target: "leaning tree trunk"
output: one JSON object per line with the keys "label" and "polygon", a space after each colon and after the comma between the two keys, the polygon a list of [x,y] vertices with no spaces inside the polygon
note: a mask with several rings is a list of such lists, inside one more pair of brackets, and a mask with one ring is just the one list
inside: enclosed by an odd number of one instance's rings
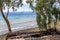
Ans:
{"label": "leaning tree trunk", "polygon": [[11,27],[9,21],[5,16],[3,12],[2,7],[0,10],[3,18],[4,18],[5,21],[7,25],[9,32],[11,32]]}

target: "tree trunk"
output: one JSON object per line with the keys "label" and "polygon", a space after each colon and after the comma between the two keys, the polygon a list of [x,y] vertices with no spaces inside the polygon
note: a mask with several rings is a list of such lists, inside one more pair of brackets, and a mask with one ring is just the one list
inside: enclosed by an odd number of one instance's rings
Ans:
{"label": "tree trunk", "polygon": [[4,18],[5,21],[7,25],[9,32],[11,32],[11,27],[9,21],[5,16],[3,12],[2,7],[0,10],[3,18]]}

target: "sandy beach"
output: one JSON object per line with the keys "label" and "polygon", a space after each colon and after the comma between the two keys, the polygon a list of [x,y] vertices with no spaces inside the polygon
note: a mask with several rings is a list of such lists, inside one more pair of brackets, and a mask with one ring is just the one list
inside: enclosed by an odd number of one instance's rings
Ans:
{"label": "sandy beach", "polygon": [[[33,38],[28,37],[30,38],[20,38],[10,39],[10,38],[7,40],[59,40],[60,39],[60,35],[55,35],[51,36],[53,35],[47,35],[49,36],[45,36],[36,38],[31,37]],[[29,29],[16,31],[17,32],[31,32],[38,31],[40,30],[36,27],[37,28],[31,28]],[[0,40],[4,40],[6,37],[6,33],[5,35],[1,35],[0,38]]]}
{"label": "sandy beach", "polygon": [[[34,28],[32,28],[23,30],[15,31],[15,33],[20,32],[35,32],[40,30],[36,27]],[[4,40],[5,39],[7,34],[2,34],[4,35],[0,35],[0,40]],[[21,39],[22,39],[22,38],[21,37]]]}

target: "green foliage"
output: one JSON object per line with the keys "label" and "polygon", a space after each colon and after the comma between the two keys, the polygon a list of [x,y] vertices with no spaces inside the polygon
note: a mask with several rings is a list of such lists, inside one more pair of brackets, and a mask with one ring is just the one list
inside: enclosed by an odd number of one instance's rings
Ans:
{"label": "green foliage", "polygon": [[[53,15],[51,14],[55,15],[56,20],[54,22],[55,27],[57,23],[57,16],[55,12],[57,12],[59,10],[52,8],[53,4],[55,1],[56,0],[36,0],[36,3],[35,1],[36,5],[34,7],[35,12],[36,10],[37,15],[36,20],[37,18],[37,24],[39,28],[41,28],[46,29],[51,28],[52,16]],[[28,3],[31,4],[34,3],[30,1],[32,0],[28,0],[27,4]],[[30,5],[30,7],[32,6],[34,5]],[[53,9],[53,10],[52,11],[52,9]],[[54,13],[55,14],[53,14],[53,13]],[[48,21],[48,22],[47,23],[47,21]]]}
{"label": "green foliage", "polygon": [[[47,18],[48,18],[48,26],[50,24],[50,17],[49,17],[50,15],[49,15],[50,14],[49,12],[50,12],[50,10],[48,10],[48,8],[47,8],[48,6],[47,6],[48,0],[39,0],[39,1],[37,1],[37,3],[36,3],[36,8],[35,9],[36,11],[39,11],[40,10],[40,12],[38,12],[38,16],[40,14],[40,17],[42,14],[43,18],[41,17],[43,19],[40,19],[41,22],[42,22],[42,24],[43,25],[42,28],[44,28],[47,29],[47,23],[46,23]],[[37,22],[39,20],[37,16]],[[38,25],[41,24],[40,22]],[[41,27],[41,25],[39,27]],[[46,12],[44,13],[44,12]],[[46,15],[45,14],[46,14]],[[49,17],[49,18],[48,17]],[[50,27],[50,26],[49,26]]]}
{"label": "green foliage", "polygon": [[0,7],[4,7],[4,5],[5,3],[7,7],[8,5],[9,9],[11,6],[14,11],[16,9],[13,7],[17,7],[17,8],[23,5],[22,2],[22,0],[17,1],[19,2],[15,2],[15,0],[12,2],[11,1],[11,0],[0,0]]}
{"label": "green foliage", "polygon": [[21,3],[21,7],[23,4],[22,5],[22,0],[19,0],[19,1],[17,5],[18,8]]}
{"label": "green foliage", "polygon": [[[40,14],[40,17],[42,15],[43,16],[43,20],[41,19],[40,20],[42,20],[41,22],[42,22],[43,25],[46,26],[44,27],[42,26],[44,28],[46,29],[47,27],[51,28],[51,22],[52,22],[52,18],[51,18],[52,16],[51,15],[52,13],[54,13],[56,20],[54,21],[54,24],[56,28],[57,20],[58,19],[58,10],[57,9],[52,8],[52,6],[55,1],[55,0],[39,0],[39,1],[37,1],[37,3],[36,3],[36,8],[35,9],[36,11],[39,11],[40,10],[41,12],[38,12],[38,16]],[[46,19],[48,21],[48,23],[46,23]],[[37,22],[39,19],[37,19]],[[44,14],[46,14],[44,15]],[[41,26],[41,25],[39,27]],[[43,8],[44,8],[44,9]],[[52,10],[53,9],[53,10]],[[48,19],[47,19],[48,18]],[[41,24],[41,23],[40,23]],[[38,24],[39,25],[39,24]],[[48,25],[48,26],[47,26]]]}
{"label": "green foliage", "polygon": [[33,2],[35,0],[28,0],[25,2],[29,3],[30,8],[33,10],[34,9]]}
{"label": "green foliage", "polygon": [[2,0],[0,0],[0,9],[2,6]]}
{"label": "green foliage", "polygon": [[11,2],[11,0],[2,0],[2,2]]}

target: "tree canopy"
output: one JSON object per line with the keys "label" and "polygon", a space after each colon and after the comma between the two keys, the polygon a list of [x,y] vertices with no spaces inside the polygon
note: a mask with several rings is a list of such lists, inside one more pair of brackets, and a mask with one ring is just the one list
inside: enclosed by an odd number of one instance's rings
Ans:
{"label": "tree canopy", "polygon": [[[48,28],[51,28],[51,22],[52,22],[52,19],[54,23],[54,28],[57,25],[57,19],[58,19],[58,10],[56,10],[57,9],[52,7],[53,5],[56,2],[56,0],[27,0],[27,3],[29,3],[31,8],[32,7],[33,10],[35,10],[36,13],[37,15],[37,18],[36,19],[37,19],[37,23],[39,28],[42,28],[42,29],[48,29]],[[33,6],[34,4],[33,3],[35,2],[36,5],[35,6]],[[55,20],[53,20],[54,18],[52,16],[54,16],[55,17]],[[55,10],[56,10],[56,11]],[[56,13],[57,13],[57,14]]]}

